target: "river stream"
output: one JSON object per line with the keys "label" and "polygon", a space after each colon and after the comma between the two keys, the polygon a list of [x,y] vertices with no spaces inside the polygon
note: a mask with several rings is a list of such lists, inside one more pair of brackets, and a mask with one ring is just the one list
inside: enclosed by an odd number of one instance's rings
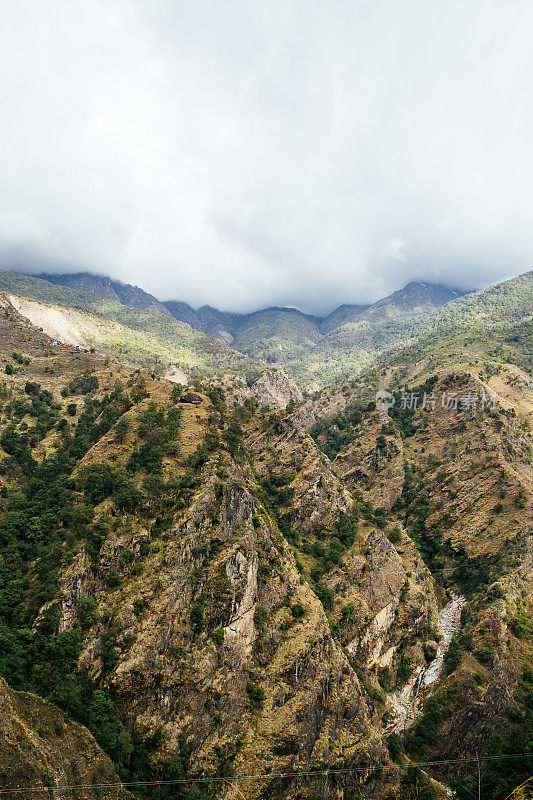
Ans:
{"label": "river stream", "polygon": [[391,708],[391,720],[386,730],[390,733],[399,733],[411,726],[421,713],[420,704],[421,699],[432,693],[428,688],[436,682],[442,673],[444,666],[444,659],[453,637],[460,630],[461,611],[466,603],[466,597],[451,592],[451,601],[442,608],[438,616],[439,628],[443,637],[438,644],[436,657],[428,666],[419,668],[409,679],[402,689],[391,694],[388,698]]}

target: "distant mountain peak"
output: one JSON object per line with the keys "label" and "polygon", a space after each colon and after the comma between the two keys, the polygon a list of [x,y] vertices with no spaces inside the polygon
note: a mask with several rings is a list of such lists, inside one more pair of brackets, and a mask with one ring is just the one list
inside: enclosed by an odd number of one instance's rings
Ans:
{"label": "distant mountain peak", "polygon": [[403,289],[395,290],[400,292],[418,288],[428,288],[434,290],[444,290],[461,295],[469,293],[470,290],[463,290],[456,287],[451,287],[446,284],[436,283],[428,281],[411,281],[403,287]]}
{"label": "distant mountain peak", "polygon": [[47,281],[52,284],[66,287],[102,296],[133,308],[145,308],[155,310],[166,315],[172,314],[159,300],[136,285],[132,285],[104,275],[99,275],[86,272],[54,274],[43,273],[33,276]]}

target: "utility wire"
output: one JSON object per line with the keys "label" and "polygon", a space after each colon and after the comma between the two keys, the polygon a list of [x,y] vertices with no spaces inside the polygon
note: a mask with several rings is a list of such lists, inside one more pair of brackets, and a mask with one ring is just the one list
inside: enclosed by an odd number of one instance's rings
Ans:
{"label": "utility wire", "polygon": [[[90,784],[83,784],[63,786],[30,786],[15,788],[0,788],[0,794],[42,791],[61,791],[83,789],[123,788],[135,786],[157,786],[192,783],[231,782],[250,780],[258,780],[267,781],[273,778],[296,777],[324,776],[381,770],[404,770],[404,765],[371,765],[360,767],[337,769],[327,769],[299,772],[283,772],[258,775],[249,775],[237,776],[230,779],[223,777],[186,778],[161,780]],[[477,757],[469,758],[413,762],[415,766],[421,767],[436,766],[447,764],[468,763],[477,762]],[[533,751],[531,752],[479,757],[479,761],[501,760],[529,756],[533,756]]]}

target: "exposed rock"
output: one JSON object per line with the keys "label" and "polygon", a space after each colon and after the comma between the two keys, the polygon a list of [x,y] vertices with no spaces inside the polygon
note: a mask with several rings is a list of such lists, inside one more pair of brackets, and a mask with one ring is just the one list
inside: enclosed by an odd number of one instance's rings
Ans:
{"label": "exposed rock", "polygon": [[182,403],[200,404],[202,401],[202,397],[194,392],[186,392],[179,397],[179,402]]}
{"label": "exposed rock", "polygon": [[[144,560],[142,586],[145,607],[137,618],[128,611],[140,588],[133,576],[122,580],[120,590],[99,589],[100,611],[106,610],[121,638],[130,632],[135,640],[121,655],[108,680],[118,707],[126,717],[152,729],[158,723],[164,735],[165,753],[173,756],[183,733],[193,754],[192,774],[215,774],[218,763],[214,757],[214,745],[231,754],[236,774],[315,770],[326,764],[330,769],[353,763],[378,764],[388,762],[378,729],[373,726],[371,703],[339,646],[333,640],[325,611],[309,586],[301,581],[292,556],[243,484],[246,473],[234,471],[225,482],[219,505],[219,521],[211,524],[207,511],[216,502],[214,481],[207,479],[189,509],[172,529],[166,547]],[[129,539],[108,539],[99,556],[100,568],[106,571],[113,562],[118,569],[124,546],[135,549],[137,533],[132,532]],[[98,623],[90,631],[79,665],[98,669],[102,628]],[[265,785],[249,788],[252,797],[279,792],[279,780],[267,778]],[[367,797],[380,798],[384,790],[381,780],[368,787]],[[195,608],[201,609],[201,623],[191,636],[191,612]],[[255,704],[248,691],[249,686],[260,686],[263,698]],[[297,602],[306,611],[297,621],[289,608]],[[297,796],[297,787],[289,785],[283,788],[284,797]],[[223,645],[213,642],[214,631],[223,629]],[[395,776],[386,775],[392,788]]]}
{"label": "exposed rock", "polygon": [[360,435],[355,442],[337,456],[334,461],[334,468],[351,490],[358,490],[375,506],[389,510],[401,493],[405,476],[403,444],[399,433],[392,424],[389,415],[377,411],[372,414],[365,414],[362,419]]}
{"label": "exposed rock", "polygon": [[189,382],[188,376],[186,374],[183,370],[172,364],[166,371],[164,377],[168,380],[172,382],[183,386],[187,386]]}
{"label": "exposed rock", "polygon": [[59,627],[60,631],[69,630],[77,623],[77,608],[81,597],[87,595],[94,577],[92,572],[90,560],[83,546],[72,564],[67,568],[60,581],[60,592],[62,603],[61,613]]}
{"label": "exposed rock", "polygon": [[276,420],[264,430],[262,428],[252,430],[247,439],[256,456],[255,466],[260,476],[266,477],[270,472],[291,478],[286,488],[292,493],[289,505],[292,512],[292,525],[302,532],[315,531],[322,528],[331,529],[339,519],[339,514],[348,512],[353,505],[353,500],[343,484],[331,469],[329,460],[320,451],[310,436],[298,428],[291,416]]}
{"label": "exposed rock", "polygon": [[[433,390],[437,394],[445,393],[458,398],[458,408],[443,408],[441,403],[436,403],[435,408],[417,411],[413,419],[417,431],[404,442],[404,455],[407,460],[417,465],[420,471],[419,491],[427,491],[431,510],[426,521],[427,527],[436,526],[455,550],[463,549],[471,557],[497,553],[509,548],[511,542],[531,528],[533,492],[530,434],[515,414],[502,409],[499,405],[482,407],[480,402],[470,407],[461,404],[461,398],[481,397],[486,389],[477,379],[465,374],[442,379]],[[533,401],[533,391],[524,389],[529,399]]]}
{"label": "exposed rock", "polygon": [[[300,415],[253,404],[233,409],[234,400],[250,398],[254,392],[241,381],[231,394],[226,415],[204,396],[190,392],[195,400],[180,406],[179,436],[168,450],[163,429],[141,433],[138,425],[148,410],[167,420],[171,385],[49,341],[16,316],[18,335],[1,341],[4,355],[23,351],[35,372],[10,375],[2,420],[6,426],[15,418],[7,404],[27,400],[25,380],[35,376],[60,399],[60,389],[83,370],[99,375],[98,416],[79,431],[92,447],[78,458],[66,498],[79,515],[55,514],[61,548],[53,556],[59,569],[59,593],[42,608],[38,622],[52,622],[61,600],[60,632],[71,629],[83,618],[83,650],[77,664],[113,701],[113,712],[128,730],[162,731],[149,757],[164,771],[184,749],[191,752],[187,778],[260,773],[266,780],[248,788],[250,797],[296,799],[327,795],[338,799],[359,793],[369,798],[400,797],[397,772],[372,770],[390,764],[384,738],[389,694],[399,714],[389,724],[403,727],[417,718],[423,699],[439,687],[448,698],[450,714],[442,719],[427,757],[451,757],[485,748],[493,733],[506,733],[513,724],[508,711],[520,713],[520,681],[530,660],[529,618],[532,583],[529,435],[520,418],[501,406],[483,415],[459,407],[457,414],[417,411],[412,418],[414,432],[402,440],[388,418],[367,410],[350,431],[354,439],[332,464],[300,425]],[[80,467],[103,462],[125,483],[135,505],[117,502],[114,490],[94,510],[102,545],[91,526],[75,522],[93,512],[82,492]],[[57,451],[62,437],[72,437],[84,403],[78,397],[75,417],[61,410],[60,421],[31,452],[38,459]],[[124,470],[134,449],[161,442],[161,472]],[[447,605],[420,552],[440,580],[473,581],[463,616],[457,598]],[[112,414],[117,381],[128,393],[128,431],[119,441]],[[442,670],[444,653],[461,622],[462,663],[448,675]],[[6,510],[16,484],[7,460],[1,478],[0,510]],[[482,385],[476,378],[454,376],[447,387],[459,392],[479,391]],[[282,782],[275,773],[330,770],[330,776]],[[529,390],[520,376],[502,374],[502,394]],[[342,406],[360,393],[337,386],[327,401]],[[30,591],[44,566],[34,555],[28,569]],[[80,613],[80,601],[90,595],[98,607],[85,618]],[[36,759],[48,759],[47,743],[35,737]],[[331,770],[355,766],[367,772],[333,777]],[[234,800],[234,787],[226,786],[219,794]],[[28,413],[19,431],[36,424]],[[376,505],[393,511],[376,514]],[[133,393],[144,398],[129,405]],[[8,708],[7,721],[19,712]]]}
{"label": "exposed rock", "polygon": [[400,644],[422,634],[426,628],[436,624],[438,611],[431,574],[420,559],[412,541],[404,534],[401,540],[402,556],[389,541],[385,534],[376,528],[366,534],[358,551],[354,548],[343,557],[341,564],[333,570],[326,581],[338,599],[335,609],[335,617],[341,627],[343,641],[348,652],[369,669],[376,667],[386,667],[394,674]]}
{"label": "exposed rock", "polygon": [[281,369],[265,371],[254,383],[251,388],[253,395],[262,405],[266,405],[273,409],[285,409],[290,400],[296,403],[301,403],[303,399],[302,393],[294,381],[286,371]]}
{"label": "exposed rock", "polygon": [[268,407],[273,410],[284,410],[290,401],[300,405],[303,399],[303,395],[295,382],[283,368],[266,370],[250,387],[244,380],[237,379],[218,382],[226,393],[227,403],[231,407],[236,403],[242,403],[248,398],[255,398],[260,404]]}

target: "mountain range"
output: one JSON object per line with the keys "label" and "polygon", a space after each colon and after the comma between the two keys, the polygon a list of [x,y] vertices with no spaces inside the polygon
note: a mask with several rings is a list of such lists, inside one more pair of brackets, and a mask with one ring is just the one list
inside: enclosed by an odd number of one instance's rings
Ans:
{"label": "mountain range", "polygon": [[[101,333],[104,341],[122,355],[157,356],[194,373],[205,369],[217,372],[223,362],[227,372],[249,375],[269,367],[283,366],[303,389],[314,390],[370,364],[377,354],[401,342],[405,343],[427,326],[443,306],[464,294],[459,290],[424,282],[412,283],[371,305],[342,305],[322,320],[293,308],[266,308],[247,314],[228,313],[206,306],[196,310],[184,303],[171,301],[162,303],[140,288],[88,273],[34,276],[5,272],[0,274],[0,288],[17,294],[104,317],[113,322],[113,331],[107,324]],[[117,325],[135,330],[135,336],[119,331]],[[95,337],[86,333],[78,337],[81,343]]]}
{"label": "mountain range", "polygon": [[[416,325],[398,296],[367,315],[364,325],[351,321],[322,337],[342,334],[367,346],[368,366],[304,398],[284,370],[243,354],[156,309],[124,306],[116,299],[11,273],[0,273],[0,788],[32,787],[39,800],[55,789],[70,798],[154,797],[164,800],[232,800],[241,785],[252,800],[314,800],[318,797],[377,800],[445,800],[450,786],[459,800],[476,796],[478,785],[472,766],[480,756],[480,783],[486,800],[504,800],[533,771],[532,476],[533,395],[530,376],[519,366],[532,360],[532,272],[430,310]],[[196,379],[187,390],[164,378],[172,356],[179,353]],[[376,388],[391,392],[395,403],[385,412],[374,403]]]}
{"label": "mountain range", "polygon": [[[156,308],[122,304],[154,302],[135,289],[104,280],[103,295],[87,291],[91,282],[66,286],[41,278],[2,271],[0,283],[0,785],[4,791],[29,787],[40,800],[55,790],[69,798],[163,800],[233,800],[241,787],[252,800],[336,798],[390,800],[467,800],[481,791],[488,800],[530,796],[533,761],[533,462],[533,272],[457,298],[441,287],[415,283],[367,308],[340,307],[327,323],[289,309],[265,309],[238,321],[213,312],[208,318],[233,335],[232,346]],[[282,352],[275,364],[256,354],[270,347],[277,334]],[[376,405],[376,390],[388,392],[388,411]],[[235,350],[235,341],[247,343],[250,354]],[[307,390],[318,374],[323,387]]]}
{"label": "mountain range", "polygon": [[405,314],[411,314],[423,309],[436,308],[464,294],[464,291],[426,282],[411,282],[405,287],[370,305],[341,305],[325,317],[319,317],[303,313],[297,309],[285,307],[271,307],[244,314],[227,312],[205,305],[197,309],[182,301],[161,301],[137,286],[124,283],[107,277],[84,272],[72,274],[54,274],[42,273],[36,276],[54,284],[102,296],[134,308],[145,308],[171,314],[175,319],[188,324],[193,328],[229,344],[244,352],[249,352],[259,337],[253,335],[256,329],[266,328],[268,337],[274,337],[278,324],[289,329],[298,328],[313,341],[318,341],[321,337],[346,324],[356,321],[363,315],[369,318],[396,318]]}

